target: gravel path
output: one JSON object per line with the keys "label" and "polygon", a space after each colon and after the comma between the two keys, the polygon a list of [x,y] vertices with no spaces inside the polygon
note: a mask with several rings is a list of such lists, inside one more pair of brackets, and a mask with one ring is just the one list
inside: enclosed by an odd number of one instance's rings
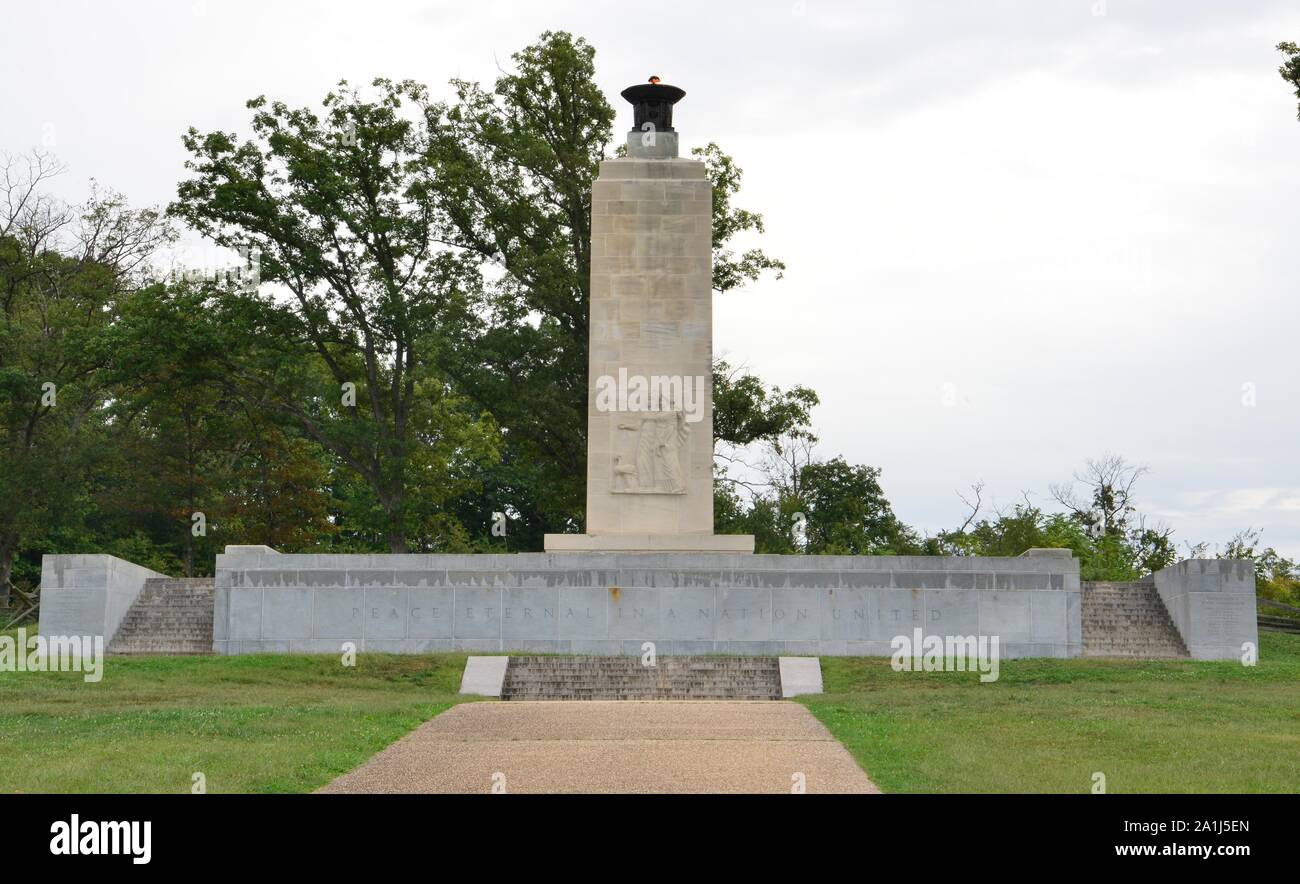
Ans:
{"label": "gravel path", "polygon": [[839,742],[801,705],[792,702],[636,701],[512,702],[470,702],[452,707],[322,789],[322,793],[489,793],[496,783],[509,793],[786,793],[792,791],[800,774],[807,793],[873,793],[879,791]]}

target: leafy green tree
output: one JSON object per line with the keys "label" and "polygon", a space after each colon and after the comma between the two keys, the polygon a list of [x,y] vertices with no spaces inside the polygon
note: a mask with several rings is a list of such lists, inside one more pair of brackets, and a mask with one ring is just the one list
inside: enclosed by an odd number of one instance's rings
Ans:
{"label": "leafy green tree", "polygon": [[481,260],[486,271],[480,303],[440,355],[440,363],[476,405],[489,411],[504,430],[505,446],[501,463],[485,477],[485,495],[468,505],[483,526],[491,512],[510,508],[521,515],[510,540],[539,549],[543,531],[577,527],[584,501],[587,354],[590,250],[590,190],[611,135],[614,113],[594,80],[594,49],[583,40],[549,32],[513,56],[517,71],[501,75],[491,91],[466,80],[452,80],[455,100],[427,104],[425,111],[430,137],[428,158],[443,215],[438,219],[440,239]]}
{"label": "leafy green tree", "polygon": [[[758,377],[719,361],[714,368],[715,404],[722,403],[714,422],[719,440],[715,452],[715,527],[721,532],[754,534],[756,552],[775,554],[905,554],[919,551],[921,540],[895,516],[879,482],[879,468],[850,464],[840,457],[822,461],[813,455],[819,438],[811,430],[811,411],[818,403],[816,392],[798,385],[788,391],[766,386]],[[749,462],[756,454],[761,458],[755,463]]]}
{"label": "leafy green tree", "polygon": [[[501,464],[487,468],[482,499],[464,503],[480,519],[490,511],[510,509],[518,515],[510,548],[539,548],[542,532],[580,529],[584,499],[591,186],[611,144],[615,113],[595,81],[594,48],[584,40],[563,32],[549,32],[513,56],[515,70],[501,75],[490,90],[476,83],[454,80],[455,100],[427,105],[430,164],[438,196],[440,239],[484,261],[483,299],[439,356],[441,365],[470,399],[495,417],[505,433]],[[762,217],[733,206],[742,172],[715,144],[698,152],[714,185],[714,281],[718,291],[732,290],[784,265],[755,249],[734,256],[727,243],[742,231],[762,232]],[[715,426],[720,439],[745,419],[728,415],[729,398],[715,404]]]}
{"label": "leafy green tree", "polygon": [[212,287],[175,281],[170,285],[146,286],[127,300],[110,334],[110,372],[113,394],[109,435],[113,450],[121,453],[117,478],[99,496],[104,519],[123,521],[119,531],[140,533],[177,558],[187,576],[209,569],[214,554],[230,543],[265,543],[286,551],[306,549],[335,533],[330,518],[329,472],[333,462],[319,446],[295,432],[291,423],[275,424],[273,414],[228,391],[224,379],[224,361],[238,358],[240,343],[229,328],[213,327],[207,302]]}
{"label": "leafy green tree", "polygon": [[104,336],[116,318],[120,300],[131,291],[144,261],[172,236],[155,211],[131,211],[119,195],[94,189],[83,207],[69,207],[45,195],[44,184],[63,169],[47,154],[35,153],[24,159],[5,156],[0,171],[0,461],[0,603],[8,599],[15,557],[28,543],[39,542],[79,525],[88,509],[87,476],[102,453],[103,405],[106,397]]}
{"label": "leafy green tree", "polygon": [[827,461],[810,463],[802,467],[797,500],[806,507],[807,527],[807,551],[814,553],[864,555],[873,554],[898,554],[908,551],[914,542],[908,531],[895,516],[879,482],[881,472],[878,468],[849,464],[840,456]]}
{"label": "leafy green tree", "polygon": [[[1296,97],[1300,100],[1300,47],[1295,42],[1285,41],[1277,44],[1276,48],[1285,55],[1285,59],[1278,70],[1282,79],[1294,87]],[[1300,107],[1297,111],[1297,118],[1300,119]]]}
{"label": "leafy green tree", "polygon": [[[1262,547],[1260,530],[1246,528],[1234,535],[1215,556],[1219,559],[1253,560],[1256,580],[1256,591],[1258,596],[1282,603],[1300,607],[1300,569],[1295,562],[1282,556],[1273,547]],[[1204,544],[1199,552],[1204,555]]]}
{"label": "leafy green tree", "polygon": [[124,448],[132,468],[126,487],[134,491],[129,503],[141,514],[154,513],[172,530],[162,532],[161,541],[170,540],[178,550],[185,576],[195,575],[196,554],[205,560],[220,549],[205,541],[217,539],[217,507],[227,500],[226,494],[231,488],[229,459],[225,456],[228,442],[226,412],[220,408],[219,396],[210,388],[200,386],[181,389],[153,388],[148,406],[127,414],[120,429],[111,435]]}
{"label": "leafy green tree", "polygon": [[790,500],[779,500],[773,494],[757,494],[748,499],[743,499],[734,486],[719,482],[715,487],[715,529],[720,533],[753,535],[755,539],[755,551],[761,554],[795,554],[804,552],[805,540],[798,530],[795,515],[798,511],[795,502]]}
{"label": "leafy green tree", "polygon": [[733,367],[724,360],[718,360],[713,369],[714,433],[721,446],[746,446],[755,443],[775,441],[796,431],[807,431],[811,424],[811,410],[820,403],[817,394],[809,388],[799,385],[784,393],[779,387],[766,387],[760,378],[745,370]]}
{"label": "leafy green tree", "polygon": [[1032,548],[1069,548],[1080,562],[1081,577],[1086,580],[1136,580],[1176,561],[1171,528],[1150,524],[1136,509],[1135,487],[1147,468],[1128,464],[1122,457],[1108,454],[1101,458],[1088,460],[1083,471],[1075,474],[1074,482],[1082,483],[1084,491],[1076,490],[1074,483],[1051,486],[1052,496],[1066,511],[1050,514],[1026,501],[991,517],[980,517],[982,482],[973,486],[973,500],[963,497],[971,511],[962,526],[926,539],[922,545],[928,554],[998,556],[1017,556]]}
{"label": "leafy green tree", "polygon": [[972,512],[965,525],[954,531],[942,532],[925,542],[927,554],[987,556],[1018,556],[1033,548],[1069,548],[1081,562],[1081,571],[1086,577],[1101,565],[1094,561],[1095,549],[1085,529],[1075,520],[1063,514],[1049,514],[1027,502],[998,513],[992,518],[977,518],[978,510]]}
{"label": "leafy green tree", "polygon": [[221,373],[231,391],[294,422],[305,436],[340,459],[365,482],[352,514],[380,532],[391,552],[406,552],[414,535],[425,533],[431,509],[453,496],[465,464],[496,457],[497,429],[456,395],[437,366],[439,353],[449,346],[448,331],[468,324],[467,311],[480,281],[476,258],[439,247],[440,198],[428,159],[429,140],[417,117],[427,95],[419,84],[378,79],[373,84],[379,97],[371,102],[345,83],[325,98],[323,115],[260,98],[249,101],[254,139],[239,144],[232,134],[188,132],[184,139],[193,176],[181,184],[170,212],[217,243],[256,258],[260,287],[215,293],[211,313],[244,340],[235,346],[240,358],[222,358]]}
{"label": "leafy green tree", "polygon": [[1083,483],[1084,491],[1082,495],[1075,491],[1074,482],[1051,487],[1052,496],[1067,510],[1069,516],[1093,538],[1094,579],[1130,580],[1166,567],[1177,559],[1171,529],[1161,524],[1149,524],[1146,518],[1138,514],[1135,504],[1135,487],[1148,468],[1129,464],[1119,455],[1107,454],[1100,458],[1087,460],[1083,472],[1075,474],[1074,481]]}
{"label": "leafy green tree", "polygon": [[786,265],[783,261],[770,257],[759,248],[748,249],[738,255],[728,246],[734,237],[743,233],[761,234],[765,232],[762,214],[732,206],[733,200],[740,189],[743,173],[730,156],[724,153],[716,143],[711,142],[701,148],[694,148],[691,154],[705,164],[706,176],[711,182],[713,190],[712,240],[713,244],[713,288],[719,292],[731,291],[756,280],[766,272],[771,272],[780,280]]}

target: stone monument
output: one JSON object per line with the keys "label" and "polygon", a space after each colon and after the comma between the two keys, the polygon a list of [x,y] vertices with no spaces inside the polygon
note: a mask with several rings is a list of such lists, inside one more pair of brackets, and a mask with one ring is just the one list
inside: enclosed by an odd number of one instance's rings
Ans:
{"label": "stone monument", "polygon": [[652,78],[650,82],[628,88],[622,94],[634,107],[634,127],[627,135],[626,156],[603,161],[592,195],[586,534],[545,536],[546,552],[616,551],[753,553],[753,536],[713,534],[712,300],[712,189],[701,161],[679,157],[678,134],[672,124],[673,107],[686,93]]}
{"label": "stone monument", "polygon": [[[653,82],[623,91],[636,110],[625,157],[604,161],[593,190],[586,534],[545,536],[546,552],[498,554],[284,554],[262,546],[230,546],[215,559],[215,579],[177,591],[168,577],[106,555],[52,555],[42,562],[42,635],[103,635],[109,647],[192,648],[196,642],[220,653],[440,652],[641,655],[650,641],[661,655],[894,655],[902,641],[914,650],[939,640],[945,648],[984,642],[1004,657],[1080,657],[1086,647],[1122,647],[1132,654],[1165,653],[1173,631],[1195,659],[1234,659],[1258,643],[1252,563],[1188,561],[1156,573],[1141,616],[1134,616],[1131,598],[1119,598],[1119,612],[1104,609],[1108,594],[1092,587],[1087,619],[1079,563],[1066,549],[1030,550],[1020,557],[755,555],[753,537],[714,535],[713,517],[711,367],[711,190],[702,162],[680,158],[671,113],[683,90]],[[1167,630],[1147,622],[1158,611],[1167,612]],[[486,679],[500,684],[501,662]]]}

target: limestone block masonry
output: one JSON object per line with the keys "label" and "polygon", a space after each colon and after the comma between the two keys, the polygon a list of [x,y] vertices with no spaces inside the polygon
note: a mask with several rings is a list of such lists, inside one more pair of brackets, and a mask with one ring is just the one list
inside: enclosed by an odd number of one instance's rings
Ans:
{"label": "limestone block masonry", "polygon": [[1083,655],[1093,657],[1164,658],[1184,658],[1190,656],[1152,580],[1113,582],[1099,581],[1083,581],[1082,587]]}
{"label": "limestone block masonry", "polygon": [[217,556],[214,647],[218,653],[297,652],[336,653],[349,641],[360,651],[421,653],[447,651],[640,655],[649,641],[661,656],[721,653],[744,655],[891,655],[891,639],[921,629],[925,635],[998,635],[1002,657],[1077,657],[1082,650],[1078,562],[1066,556],[1025,556],[1014,558],[829,556],[786,556],[704,553],[588,553],[480,555],[281,555],[265,549],[244,549]]}
{"label": "limestone block masonry", "polygon": [[780,657],[778,661],[780,677],[782,698],[791,698],[802,695],[823,693],[823,682],[820,661],[818,657]]}
{"label": "limestone block masonry", "polygon": [[631,102],[650,100],[636,109],[638,119],[648,114],[658,121],[652,132],[635,129],[628,135],[627,156],[603,161],[592,189],[587,439],[586,530],[582,535],[545,535],[546,552],[669,551],[753,552],[752,535],[714,536],[712,365],[712,186],[702,161],[678,157],[678,133],[670,128],[671,107],[684,93],[672,87],[649,85],[624,92]]}
{"label": "limestone block masonry", "polygon": [[[591,321],[589,360],[587,534],[713,534],[713,437],[711,396],[712,350],[711,188],[702,162],[682,159],[658,160],[613,159],[602,163],[600,178],[593,185],[592,224]],[[639,406],[625,394],[643,378],[646,392],[667,392],[669,400]],[[677,459],[674,465],[643,455],[651,445]],[[612,410],[607,391],[614,390]]]}
{"label": "limestone block masonry", "polygon": [[510,657],[499,655],[497,656],[471,656],[467,658],[459,693],[469,695],[500,697]]}
{"label": "limestone block masonry", "polygon": [[[230,547],[217,558],[212,607],[212,649],[225,654],[273,652],[340,653],[348,642],[361,651],[412,653],[448,651],[639,655],[650,641],[659,655],[725,654],[789,656],[890,655],[896,635],[998,636],[1001,657],[1078,656],[1083,652],[1079,564],[1064,551],[1035,551],[1017,558],[947,557],[791,556],[703,553],[585,553],[492,555],[282,555],[267,547]],[[1157,572],[1154,587],[1192,658],[1240,660],[1247,644],[1258,644],[1253,569],[1251,562],[1194,559]],[[111,640],[149,581],[173,582],[147,569],[104,555],[45,556],[40,631],[44,636],[99,635]],[[1132,647],[1132,656],[1149,656],[1159,649]],[[157,641],[176,639],[161,625]]]}
{"label": "limestone block masonry", "polygon": [[119,655],[186,654],[211,654],[213,647],[214,578],[149,578],[122,621],[107,648],[109,654]]}
{"label": "limestone block masonry", "polygon": [[108,644],[149,579],[167,579],[165,575],[109,555],[97,554],[45,555],[42,561],[40,627],[41,634],[47,636],[102,636]]}
{"label": "limestone block masonry", "polygon": [[1249,560],[1186,560],[1154,573],[1155,586],[1191,657],[1195,659],[1240,660],[1248,643],[1258,648],[1258,627],[1254,568]]}
{"label": "limestone block masonry", "polygon": [[510,656],[501,693],[502,700],[528,701],[599,700],[733,700],[767,701],[782,699],[782,688],[778,659],[768,656],[709,655],[705,656],[657,656],[652,665],[632,656],[550,655]]}

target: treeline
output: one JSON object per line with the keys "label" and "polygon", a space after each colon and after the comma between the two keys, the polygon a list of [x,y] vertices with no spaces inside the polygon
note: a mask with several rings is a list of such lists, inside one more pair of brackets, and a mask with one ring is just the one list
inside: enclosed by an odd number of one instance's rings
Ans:
{"label": "treeline", "polygon": [[[760,552],[795,554],[1017,556],[1032,548],[1068,548],[1079,561],[1082,580],[1135,581],[1184,558],[1254,559],[1259,595],[1300,607],[1300,567],[1261,543],[1260,532],[1246,527],[1222,544],[1176,544],[1172,528],[1139,512],[1136,487],[1147,470],[1112,454],[1089,460],[1071,481],[1048,488],[1051,511],[1033,503],[1030,495],[1010,507],[988,507],[981,482],[958,496],[967,512],[960,526],[926,536],[898,519],[883,491],[878,468],[850,464],[841,458],[818,460],[814,453],[816,437],[805,427],[763,444],[764,456],[757,464],[745,464],[744,475],[757,476],[757,481],[732,478],[726,468],[719,473],[717,519],[720,531],[753,533]],[[739,457],[722,446],[719,459],[733,465]]]}
{"label": "treeline", "polygon": [[[434,100],[420,83],[376,80],[365,90],[341,82],[317,108],[295,108],[261,97],[249,101],[250,136],[191,130],[182,137],[190,157],[175,200],[164,212],[134,210],[117,194],[94,194],[81,206],[63,206],[45,193],[60,165],[44,153],[7,159],[0,188],[0,288],[4,293],[0,343],[0,592],[35,585],[44,552],[107,552],[168,573],[203,574],[226,543],[266,543],[285,550],[448,551],[540,549],[546,531],[580,531],[583,525],[591,185],[611,141],[615,112],[594,82],[593,49],[567,34],[549,32],[514,56],[515,69],[489,86],[454,80],[451,100]],[[732,240],[762,232],[762,216],[733,205],[742,172],[715,144],[696,151],[714,183],[715,288],[722,293],[782,269],[782,262]],[[739,445],[774,437],[791,419],[786,399],[745,374],[719,396],[728,402],[725,438]],[[238,259],[228,266],[165,268],[182,230],[201,235]]]}
{"label": "treeline", "polygon": [[[264,543],[286,552],[539,551],[544,533],[583,530],[591,186],[611,141],[615,114],[594,81],[594,50],[566,33],[545,33],[490,87],[453,80],[450,100],[434,100],[420,83],[379,79],[363,90],[341,82],[317,108],[295,108],[261,97],[249,101],[250,136],[189,130],[187,174],[166,211],[134,210],[117,193],[93,192],[81,206],[65,206],[45,193],[60,165],[44,153],[7,159],[0,184],[0,604],[14,587],[27,599],[46,552],[105,552],[171,574],[210,574],[214,555],[229,543]],[[1061,512],[1047,513],[1028,503],[988,516],[974,488],[970,516],[959,529],[924,537],[895,518],[874,468],[815,456],[813,390],[772,388],[751,373],[719,363],[714,376],[718,530],[752,532],[764,552],[1017,554],[1033,546],[1069,546],[1084,560],[1085,576],[1123,579],[1162,566],[1177,557],[1167,529],[1145,526],[1131,498],[1137,471],[1115,458],[1101,462],[1081,501],[1060,490]],[[695,151],[714,184],[714,287],[721,294],[783,270],[783,263],[749,244],[763,231],[763,216],[735,205],[743,173],[716,144]],[[164,267],[181,229],[202,235],[239,258],[228,267]],[[1269,551],[1260,557],[1282,596],[1295,590],[1294,566]]]}

